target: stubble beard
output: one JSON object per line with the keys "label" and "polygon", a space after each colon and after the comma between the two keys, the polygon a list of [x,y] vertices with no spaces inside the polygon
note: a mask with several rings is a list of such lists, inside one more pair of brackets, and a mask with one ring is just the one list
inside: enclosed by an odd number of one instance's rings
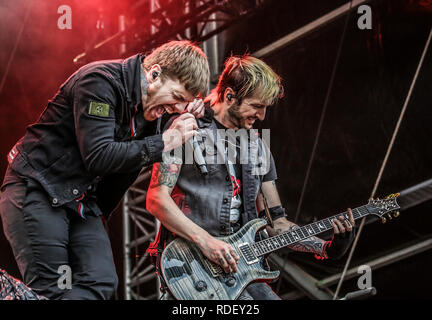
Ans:
{"label": "stubble beard", "polygon": [[241,122],[242,118],[241,115],[238,110],[239,110],[240,107],[237,105],[235,105],[230,108],[228,108],[226,113],[225,116],[225,120],[229,122],[239,129],[243,127],[241,127]]}

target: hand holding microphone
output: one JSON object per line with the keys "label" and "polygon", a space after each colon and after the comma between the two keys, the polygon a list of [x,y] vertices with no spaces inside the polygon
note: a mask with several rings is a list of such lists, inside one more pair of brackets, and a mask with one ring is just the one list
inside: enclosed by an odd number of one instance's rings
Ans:
{"label": "hand holding microphone", "polygon": [[164,143],[164,152],[170,151],[182,145],[191,138],[197,134],[198,127],[194,116],[190,113],[183,113],[173,121],[169,128],[164,132],[162,136]]}
{"label": "hand holding microphone", "polygon": [[163,133],[164,148],[164,152],[170,151],[182,145],[192,137],[192,143],[194,160],[200,171],[204,175],[208,174],[206,163],[201,149],[196,138],[198,128],[195,117],[199,118],[203,116],[204,114],[205,107],[202,99],[195,99],[186,106],[184,113],[174,120],[167,131]]}

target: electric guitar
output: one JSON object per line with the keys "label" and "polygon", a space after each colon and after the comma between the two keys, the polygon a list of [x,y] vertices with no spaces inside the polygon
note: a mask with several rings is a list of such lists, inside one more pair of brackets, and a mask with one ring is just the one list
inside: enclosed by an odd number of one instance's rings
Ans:
{"label": "electric guitar", "polygon": [[[232,245],[240,258],[237,265],[238,271],[234,273],[225,273],[221,267],[207,259],[196,245],[179,237],[168,244],[161,256],[161,273],[169,290],[176,299],[181,300],[235,300],[250,282],[257,281],[267,281],[279,277],[279,271],[267,271],[262,266],[263,257],[271,252],[332,229],[332,221],[341,215],[348,219],[348,212],[342,213],[266,239],[256,242],[254,241],[256,232],[265,227],[268,223],[263,219],[257,219],[250,221],[234,234],[230,236],[217,238]],[[381,200],[372,198],[367,205],[352,209],[354,220],[359,219],[371,214],[379,217],[385,222],[385,215],[391,217],[391,212],[401,209],[396,200],[398,193]],[[396,217],[400,214],[396,212],[392,215]]]}

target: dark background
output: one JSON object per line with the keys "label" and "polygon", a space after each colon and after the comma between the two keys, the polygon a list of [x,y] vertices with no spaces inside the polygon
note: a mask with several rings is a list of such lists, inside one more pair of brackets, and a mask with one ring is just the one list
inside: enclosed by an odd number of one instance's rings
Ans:
{"label": "dark background", "polygon": [[[432,24],[432,0],[376,0],[370,2],[373,19],[372,30],[359,30],[357,24],[358,14],[354,10],[350,14],[317,147],[297,223],[304,224],[365,204],[370,196]],[[7,166],[6,155],[15,142],[24,134],[26,126],[36,120],[61,83],[80,66],[73,63],[72,59],[91,45],[117,31],[117,14],[123,13],[140,18],[140,13],[131,13],[132,1],[70,1],[42,0],[33,3],[0,97],[0,172],[2,176]],[[271,149],[275,158],[279,177],[277,184],[281,198],[290,218],[294,220],[326,95],[345,23],[345,15],[286,47],[263,58],[284,79],[285,97],[268,111],[266,120],[258,127],[271,128]],[[432,115],[432,48],[429,48],[404,118],[377,191],[379,197],[405,189],[432,177],[431,159]],[[252,53],[348,1],[309,1],[269,1],[255,17],[241,22],[224,32],[224,58],[232,54]],[[397,249],[430,237],[431,203],[426,202],[401,213],[400,219],[384,225],[373,223],[365,226],[351,265],[364,263]],[[379,292],[374,299],[401,299],[430,298],[432,260],[430,250],[374,271],[372,282]],[[10,1],[0,0],[0,78],[4,75],[8,61],[23,22],[29,1]],[[318,279],[342,270],[344,260],[318,262],[309,254],[289,253],[288,257],[298,263]],[[117,267],[121,277],[121,216],[117,211],[108,223]],[[19,273],[7,241],[0,231],[0,266],[18,278]],[[72,30],[59,30],[57,26],[57,8],[64,3],[72,7]],[[99,59],[118,58],[118,54],[108,49],[101,53]],[[355,279],[344,283],[343,291],[357,290]],[[94,24],[101,12],[104,16],[104,30],[97,29]],[[290,290],[290,285],[282,281],[278,285],[281,290]]]}

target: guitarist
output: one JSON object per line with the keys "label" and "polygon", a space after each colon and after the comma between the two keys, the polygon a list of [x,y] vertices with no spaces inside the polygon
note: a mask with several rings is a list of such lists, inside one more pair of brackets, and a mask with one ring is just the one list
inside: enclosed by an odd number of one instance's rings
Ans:
{"label": "guitarist", "polygon": [[[160,256],[166,244],[176,236],[182,237],[196,244],[207,258],[222,267],[226,273],[236,272],[239,257],[230,244],[215,238],[232,234],[249,221],[263,215],[265,199],[273,225],[266,228],[270,236],[298,227],[287,219],[274,182],[277,178],[273,157],[259,138],[258,140],[263,153],[267,151],[268,161],[263,165],[268,169],[258,174],[253,174],[250,165],[239,160],[240,149],[237,144],[228,143],[224,150],[225,162],[207,162],[208,175],[201,173],[195,164],[186,164],[183,157],[165,156],[163,162],[155,163],[147,196],[147,209],[161,222],[162,226],[154,243],[150,245],[147,251],[156,258]],[[225,68],[219,79],[217,86],[206,99],[206,108],[204,117],[196,120],[201,131],[208,134],[203,141],[211,141],[210,133],[221,129],[229,135],[241,131],[251,130],[256,120],[263,121],[268,107],[276,103],[282,95],[281,79],[267,64],[256,58],[246,55],[230,57],[225,63]],[[289,246],[293,250],[313,253],[319,258],[340,259],[349,247],[354,236],[354,219],[349,208],[349,220],[342,218],[333,221],[334,236],[331,242],[315,237],[311,237]],[[249,284],[238,299],[273,300],[280,299],[267,284],[258,282]],[[207,158],[213,149],[206,146],[205,150]],[[187,151],[183,145],[183,155],[187,156]]]}

